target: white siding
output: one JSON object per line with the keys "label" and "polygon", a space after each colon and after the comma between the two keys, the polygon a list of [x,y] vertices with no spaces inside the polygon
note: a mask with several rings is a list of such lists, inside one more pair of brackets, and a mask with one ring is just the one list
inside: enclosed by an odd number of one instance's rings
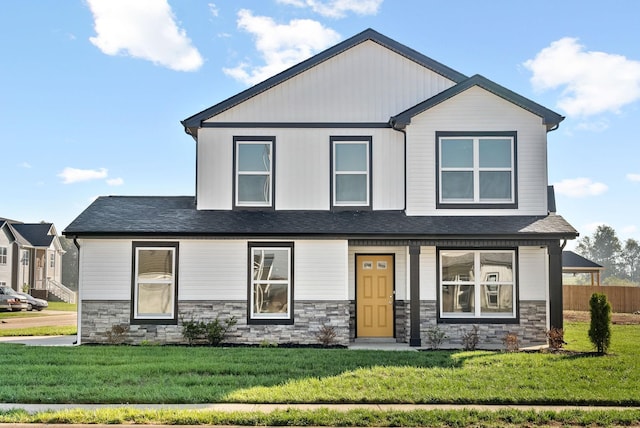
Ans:
{"label": "white siding", "polygon": [[395,282],[396,300],[403,300],[408,299],[409,288],[408,277],[408,254],[405,247],[394,247],[380,246],[382,247],[368,246],[361,247],[353,246],[348,249],[348,282],[349,284],[348,297],[351,301],[355,299],[355,259],[356,255],[369,254],[391,254],[395,255]]}
{"label": "white siding", "polygon": [[372,196],[374,209],[404,209],[404,139],[401,133],[388,129],[296,128],[274,129],[265,128],[223,129],[204,128],[199,131],[198,156],[198,209],[231,209],[233,201],[233,136],[275,136],[275,202],[277,210],[329,210],[330,203],[331,168],[330,164],[331,148],[330,137],[335,136],[370,136],[373,142],[372,157]]}
{"label": "white siding", "polygon": [[13,247],[4,231],[4,229],[0,229],[0,247],[6,248],[6,264],[0,264],[0,282],[5,282],[7,286],[11,287],[12,285],[11,280]]}
{"label": "white siding", "polygon": [[240,104],[206,121],[209,122],[386,122],[392,116],[452,86],[453,82],[402,56],[372,41],[366,41]]}
{"label": "white siding", "polygon": [[520,300],[546,300],[548,293],[548,256],[546,248],[534,247],[520,247],[519,252],[519,296]]}
{"label": "white siding", "polygon": [[[407,169],[408,178],[407,199],[407,215],[547,215],[547,182],[546,128],[541,118],[505,100],[478,87],[474,87],[414,117],[411,124],[407,127]],[[435,135],[437,131],[517,131],[517,147],[518,209],[504,210],[468,209],[456,210],[436,209],[436,142]]]}
{"label": "white siding", "polygon": [[295,273],[294,300],[347,300],[347,280],[348,276],[347,257],[347,241],[328,241],[304,240],[295,242]]}
{"label": "white siding", "polygon": [[248,268],[247,261],[248,247],[246,241],[236,240],[191,240],[187,241],[181,241],[179,251],[179,277],[178,296],[179,300],[247,300],[247,282]]}
{"label": "white siding", "polygon": [[79,282],[81,290],[81,296],[83,300],[131,300],[131,264],[132,246],[129,240],[84,240],[80,241],[80,271]]}
{"label": "white siding", "polygon": [[420,300],[425,300],[436,301],[438,290],[437,280],[436,247],[421,247],[420,260]]}

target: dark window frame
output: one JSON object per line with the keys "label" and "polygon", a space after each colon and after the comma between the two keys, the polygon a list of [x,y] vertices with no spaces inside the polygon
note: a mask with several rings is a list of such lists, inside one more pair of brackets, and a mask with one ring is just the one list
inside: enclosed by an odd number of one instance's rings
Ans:
{"label": "dark window frame", "polygon": [[[436,169],[436,209],[518,209],[518,168],[517,131],[478,131],[474,132],[460,131],[436,131],[435,149]],[[441,141],[441,137],[465,137],[472,138],[495,137],[511,137],[513,141],[513,163],[512,167],[513,179],[512,181],[513,185],[512,191],[513,201],[507,202],[445,202],[441,201],[440,183],[441,179],[440,153]]]}
{"label": "dark window frame", "polygon": [[[276,184],[276,136],[233,136],[233,161],[232,206],[234,210],[275,210]],[[269,142],[271,146],[270,196],[270,205],[265,205],[239,204],[237,192],[238,192],[238,169],[237,171],[238,144],[244,142],[248,143],[253,142]]]}
{"label": "dark window frame", "polygon": [[[160,242],[146,241],[133,241],[132,244],[131,295],[130,324],[135,325],[143,325],[147,324],[160,325],[178,325],[178,299],[179,277],[179,242],[167,241]],[[144,318],[136,317],[136,279],[137,248],[173,248],[174,252],[174,273],[173,314],[173,318]]]}
{"label": "dark window frame", "polygon": [[[274,242],[250,241],[247,245],[248,250],[247,263],[247,324],[254,325],[290,325],[294,324],[294,298],[295,280],[294,276],[295,272],[295,246],[294,242]],[[257,248],[288,248],[290,256],[289,277],[289,291],[288,302],[289,316],[286,318],[253,318],[252,298],[253,288],[253,279],[252,275],[253,271],[253,250]]]}
{"label": "dark window frame", "polygon": [[[373,204],[373,137],[365,135],[343,136],[330,136],[330,208],[334,211],[351,211],[356,210],[363,211],[372,210]],[[364,205],[358,205],[336,204],[335,184],[335,177],[336,175],[334,158],[336,142],[339,143],[357,142],[368,143],[368,161],[367,168],[368,204]]]}
{"label": "dark window frame", "polygon": [[[519,278],[520,274],[519,263],[519,249],[516,247],[436,247],[436,284],[437,288],[436,299],[436,310],[437,314],[436,319],[437,323],[444,324],[520,324],[520,309]],[[441,252],[448,251],[488,252],[510,251],[513,252],[513,258],[514,262],[513,271],[514,301],[513,303],[515,307],[514,316],[506,317],[489,317],[477,316],[455,317],[449,316],[443,317],[441,308],[442,292],[441,261]]]}

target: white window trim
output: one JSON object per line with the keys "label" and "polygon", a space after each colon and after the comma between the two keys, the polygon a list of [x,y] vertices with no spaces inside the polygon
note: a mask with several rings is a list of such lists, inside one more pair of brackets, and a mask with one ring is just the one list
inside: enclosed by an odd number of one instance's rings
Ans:
{"label": "white window trim", "polygon": [[0,265],[5,265],[7,264],[8,256],[8,248],[6,247],[0,247]]}
{"label": "white window trim", "polygon": [[[371,174],[370,170],[371,166],[371,139],[361,140],[353,139],[355,140],[333,140],[332,143],[332,172],[333,176],[332,185],[332,200],[333,206],[340,207],[349,207],[362,206],[367,207],[371,205]],[[337,171],[336,167],[337,163],[336,152],[337,145],[348,145],[346,144],[360,145],[364,145],[366,149],[366,167],[365,171]],[[337,201],[337,175],[362,175],[366,175],[366,202],[356,201]]]}
{"label": "white window trim", "polygon": [[[440,318],[445,319],[515,319],[517,315],[516,280],[517,276],[516,265],[516,260],[517,256],[515,250],[443,250],[439,252],[439,286],[438,284]],[[513,304],[511,313],[490,313],[483,315],[481,311],[481,293],[482,285],[512,285],[512,300]],[[480,255],[483,253],[500,253],[511,254],[512,258],[512,281],[481,281],[481,274]],[[474,253],[474,281],[443,281],[443,270],[442,255],[453,253]],[[445,312],[443,306],[443,300],[442,293],[444,285],[470,285],[474,287],[474,313],[460,312]]]}
{"label": "white window trim", "polygon": [[[235,177],[235,205],[239,207],[271,207],[273,203],[273,171],[274,151],[273,140],[258,140],[242,139],[244,140],[235,140],[235,154],[236,152],[234,169]],[[240,171],[239,165],[240,159],[240,152],[239,147],[244,144],[252,144],[269,145],[269,171]],[[268,176],[268,183],[269,189],[266,195],[268,200],[262,203],[253,201],[249,202],[240,201],[239,196],[239,176],[246,175],[254,176],[261,175]]]}
{"label": "white window trim", "polygon": [[[141,245],[135,247],[134,285],[133,314],[134,320],[171,320],[175,319],[176,301],[176,274],[177,270],[176,261],[176,256],[177,248],[173,246],[149,246]],[[139,275],[138,269],[139,261],[139,255],[140,251],[148,251],[152,250],[158,250],[162,251],[171,250],[173,271],[171,279],[146,279],[142,282],[152,284],[170,284],[171,308],[171,314],[144,314],[142,315],[138,313],[138,305],[139,289],[138,291]]]}
{"label": "white window trim", "polygon": [[[250,319],[254,321],[271,320],[275,321],[292,320],[292,303],[293,286],[292,246],[269,246],[251,245],[250,258],[249,262],[251,267],[250,269],[249,300],[249,313]],[[256,280],[254,275],[256,267],[253,261],[255,252],[258,251],[262,252],[269,251],[281,251],[286,249],[287,253],[288,275],[288,280]],[[257,284],[287,284],[287,311],[280,313],[274,313],[256,314],[254,310],[255,304],[254,289]]]}
{"label": "white window trim", "polygon": [[[479,136],[469,135],[461,135],[457,136],[440,136],[438,140],[439,150],[439,172],[439,204],[510,204],[515,203],[516,194],[515,183],[515,145],[513,136],[495,135],[496,136],[488,135]],[[502,139],[510,141],[511,157],[511,167],[480,167],[479,142],[482,139]],[[442,167],[442,142],[446,140],[456,140],[459,139],[473,139],[473,167]],[[480,172],[511,172],[511,197],[503,199],[480,199]],[[472,172],[474,181],[473,200],[465,199],[445,199],[443,196],[443,172]]]}

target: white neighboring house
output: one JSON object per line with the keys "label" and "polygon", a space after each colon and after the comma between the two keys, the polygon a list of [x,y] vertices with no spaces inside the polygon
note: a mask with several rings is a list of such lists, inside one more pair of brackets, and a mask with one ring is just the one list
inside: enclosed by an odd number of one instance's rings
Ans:
{"label": "white neighboring house", "polygon": [[60,239],[53,224],[44,222],[38,223],[24,223],[8,219],[0,218],[0,285],[6,285],[17,291],[23,292],[29,292],[39,297],[47,297],[51,294],[67,302],[74,301],[76,294],[62,285],[62,256],[65,252],[61,246]]}
{"label": "white neighboring house", "polygon": [[401,342],[426,347],[430,330],[437,327],[449,337],[443,346],[462,347],[463,335],[478,325],[480,347],[499,348],[506,333],[517,333],[521,346],[544,344],[549,327],[562,327],[562,245],[578,232],[555,212],[554,194],[547,181],[547,133],[557,128],[564,117],[481,76],[468,77],[373,30],[369,29],[271,78],[182,121],[183,127],[196,143],[196,196],[100,197],[63,231],[79,245],[79,339],[81,343],[107,342],[114,325],[127,327],[126,342],[182,343],[181,320],[238,319],[227,341],[234,343],[318,344],[317,334],[324,326],[334,330],[339,345],[368,340]]}

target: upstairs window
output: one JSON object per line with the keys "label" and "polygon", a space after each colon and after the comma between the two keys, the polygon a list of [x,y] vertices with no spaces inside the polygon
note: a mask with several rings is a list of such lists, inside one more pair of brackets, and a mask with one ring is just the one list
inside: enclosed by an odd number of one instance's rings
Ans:
{"label": "upstairs window", "polygon": [[447,208],[465,208],[469,207],[500,208],[516,208],[516,135],[512,132],[500,132],[496,133],[463,134],[457,133],[438,133],[438,207]]}
{"label": "upstairs window", "polygon": [[250,137],[243,139],[235,137],[235,144],[235,205],[239,207],[273,207],[273,169],[274,147],[274,137]]}
{"label": "upstairs window", "polygon": [[7,263],[7,247],[0,247],[0,265],[6,265]]}
{"label": "upstairs window", "polygon": [[55,255],[54,253],[50,253],[49,255],[50,261],[50,268],[55,268]]}
{"label": "upstairs window", "polygon": [[332,206],[337,207],[371,207],[371,173],[371,137],[332,137]]}

